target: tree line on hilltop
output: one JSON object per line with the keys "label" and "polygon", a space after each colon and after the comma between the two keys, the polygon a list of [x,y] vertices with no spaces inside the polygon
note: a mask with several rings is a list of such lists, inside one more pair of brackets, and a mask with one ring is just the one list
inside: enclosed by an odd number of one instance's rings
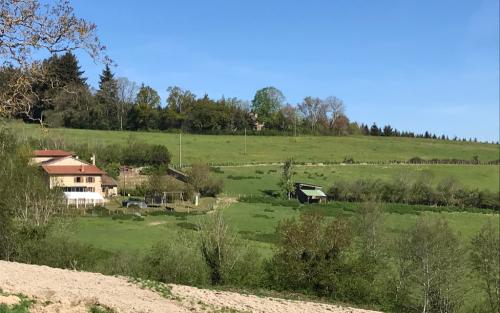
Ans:
{"label": "tree line on hilltop", "polygon": [[[371,125],[351,121],[346,114],[346,107],[342,100],[334,96],[323,99],[308,96],[300,103],[295,106],[286,102],[283,93],[275,87],[266,87],[257,91],[251,102],[236,98],[211,99],[207,94],[199,97],[189,90],[174,86],[167,88],[168,95],[164,104],[155,89],[144,84],[140,85],[124,77],[117,78],[107,64],[99,78],[99,85],[97,91],[90,87],[75,55],[70,52],[60,55],[55,54],[41,62],[41,70],[49,78],[32,84],[33,102],[28,112],[18,112],[17,117],[29,121],[41,122],[51,127],[64,127],[86,129],[119,130],[150,130],[167,131],[180,129],[195,133],[215,133],[237,134],[247,131],[255,133],[262,128],[261,134],[280,134],[357,135],[428,138],[446,140],[467,140],[454,137],[440,136],[427,132],[420,134],[409,131],[400,131],[389,125],[380,128],[375,122]],[[17,67],[5,66],[0,69],[0,93],[9,94],[13,81],[19,77]]]}

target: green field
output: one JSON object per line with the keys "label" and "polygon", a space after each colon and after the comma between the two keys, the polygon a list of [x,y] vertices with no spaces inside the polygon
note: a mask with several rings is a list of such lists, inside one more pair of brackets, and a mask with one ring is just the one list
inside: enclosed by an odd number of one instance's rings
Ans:
{"label": "green field", "polygon": [[[120,220],[114,220],[110,217],[81,217],[76,220],[75,230],[71,235],[77,240],[92,244],[99,248],[110,251],[136,251],[140,253],[150,248],[153,243],[162,240],[175,240],[179,232],[197,233],[193,229],[205,215],[188,215],[184,217],[162,216],[146,216],[144,221]],[[272,205],[261,203],[237,203],[224,210],[224,215],[231,228],[266,257],[270,256],[272,252],[275,228],[282,219],[297,217],[302,210],[309,210],[307,206],[300,210],[296,210],[290,207]],[[460,233],[464,244],[468,244],[469,240],[485,223],[489,221],[498,226],[498,215],[493,214],[473,213],[462,212],[458,213],[443,212],[439,213],[429,212],[421,212],[432,217],[446,219],[454,230]],[[391,213],[386,213],[385,224],[387,236],[394,238],[403,230],[408,228],[415,223],[418,214],[412,213],[407,214]],[[351,204],[341,204],[337,206],[326,209],[325,214],[329,216],[344,215],[348,216],[352,214]]]}
{"label": "green field", "polygon": [[[282,136],[247,136],[247,154],[244,153],[244,136],[216,135],[202,135],[182,134],[182,147],[183,163],[203,162],[207,163],[256,163],[280,162],[292,156],[297,162],[340,162],[346,157],[352,157],[356,161],[374,161],[407,160],[413,157],[446,159],[452,158],[469,160],[476,156],[483,161],[499,160],[500,146],[491,144],[445,141],[425,139],[386,137],[352,136],[343,137],[323,136],[300,136],[296,137]],[[87,143],[91,145],[108,144],[125,144],[132,140],[148,143],[166,145],[173,154],[173,163],[178,163],[179,135],[171,133],[147,132],[110,131],[67,129],[47,129],[42,131],[38,125],[27,125],[16,122],[7,124],[20,135],[27,137],[59,139],[68,143]]]}
{"label": "green field", "polygon": [[[436,183],[447,177],[453,177],[465,187],[491,191],[495,192],[499,190],[499,166],[491,165],[475,166],[471,165],[356,165],[300,166],[295,164],[294,171],[294,180],[316,184],[323,186],[325,190],[335,182],[342,181],[352,181],[358,179],[376,179],[389,180],[398,176],[404,176],[410,180],[415,179],[421,174],[425,173]],[[224,192],[229,195],[241,195],[246,194],[261,195],[270,190],[277,191],[282,169],[279,165],[269,166],[220,167],[216,170],[215,174],[224,180]]]}

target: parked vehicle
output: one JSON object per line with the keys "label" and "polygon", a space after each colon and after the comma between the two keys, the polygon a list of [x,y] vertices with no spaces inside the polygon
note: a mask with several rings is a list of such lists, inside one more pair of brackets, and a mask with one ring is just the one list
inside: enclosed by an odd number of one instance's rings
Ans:
{"label": "parked vehicle", "polygon": [[145,209],[149,207],[148,206],[143,200],[134,198],[129,198],[128,200],[124,200],[122,203],[122,206],[128,208],[132,207],[136,207],[141,209]]}

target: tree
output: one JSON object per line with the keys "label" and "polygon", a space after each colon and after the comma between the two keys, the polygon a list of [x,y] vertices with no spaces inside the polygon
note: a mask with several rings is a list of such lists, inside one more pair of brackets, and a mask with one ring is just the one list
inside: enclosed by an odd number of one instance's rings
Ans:
{"label": "tree", "polygon": [[162,145],[152,145],[149,150],[149,164],[153,166],[160,167],[165,167],[169,164],[171,159],[171,155],[169,151],[166,146]]}
{"label": "tree", "polygon": [[283,166],[283,170],[281,178],[279,185],[281,188],[283,198],[290,199],[291,195],[294,190],[293,175],[293,161],[292,159],[288,159],[284,162]]}
{"label": "tree", "polygon": [[128,116],[128,120],[127,124],[129,129],[137,130],[142,129],[148,130],[149,129],[157,129],[159,125],[159,109],[161,100],[157,92],[152,88],[143,84],[142,84],[136,96],[135,104],[130,111]]}
{"label": "tree", "polygon": [[319,98],[307,97],[298,105],[298,109],[300,110],[307,122],[310,126],[312,132],[314,132],[318,123],[321,119],[326,119],[326,112],[324,104]]}
{"label": "tree", "polygon": [[491,223],[487,223],[482,228],[478,234],[471,240],[472,250],[470,254],[470,259],[474,273],[478,276],[481,281],[481,286],[487,297],[487,302],[488,312],[495,313],[500,313],[500,242],[498,230],[497,232]]}
{"label": "tree", "polygon": [[42,5],[39,0],[2,0],[0,4],[0,14],[2,27],[0,34],[0,56],[4,61],[4,66],[12,66],[18,69],[8,83],[9,88],[0,94],[0,116],[7,116],[24,115],[33,119],[32,111],[33,105],[39,100],[34,90],[35,85],[51,82],[51,77],[47,75],[47,70],[38,62],[34,60],[35,56],[45,52],[52,54],[82,49],[88,53],[92,58],[106,63],[110,61],[108,57],[103,54],[105,48],[100,42],[96,34],[96,26],[83,19],[76,17],[68,0],[61,0],[51,4]]}
{"label": "tree", "polygon": [[213,176],[208,165],[204,164],[193,164],[191,168],[188,172],[189,182],[193,187],[196,191],[202,195],[209,196],[214,196],[221,192],[223,184],[222,180],[214,177]]}
{"label": "tree", "polygon": [[379,136],[381,133],[381,131],[376,124],[377,123],[373,123],[373,124],[370,128],[370,135],[373,136]]}
{"label": "tree", "polygon": [[365,202],[359,205],[356,212],[354,224],[356,233],[360,241],[361,249],[361,255],[363,259],[368,259],[372,261],[377,262],[380,256],[382,247],[383,220],[384,216],[379,204],[374,202],[368,201],[370,202]]}
{"label": "tree", "polygon": [[330,127],[333,128],[333,125],[336,119],[337,119],[341,116],[345,116],[345,106],[342,100],[334,96],[330,96],[323,100],[323,101],[328,108],[328,110],[331,114],[331,120]]}
{"label": "tree", "polygon": [[393,136],[393,131],[394,131],[392,127],[390,125],[386,125],[385,127],[384,125],[383,132],[383,136]]}
{"label": "tree", "polygon": [[461,260],[462,252],[458,238],[445,221],[441,219],[432,221],[427,217],[420,217],[412,228],[404,233],[399,240],[397,246],[397,254],[398,276],[395,284],[396,290],[393,303],[395,312],[412,312],[416,310],[423,313],[449,313],[458,311],[462,303],[463,291],[460,287],[460,277],[463,277]]}
{"label": "tree", "polygon": [[146,85],[142,84],[136,97],[136,105],[142,105],[147,106],[151,108],[159,108],[161,103],[161,100],[159,94],[158,96],[158,92],[151,87]]}
{"label": "tree", "polygon": [[332,127],[332,129],[335,135],[345,135],[349,134],[350,123],[348,118],[345,115],[341,114],[337,116],[333,122]]}
{"label": "tree", "polygon": [[101,106],[103,111],[105,114],[105,120],[102,124],[106,125],[107,123],[109,129],[116,129],[120,127],[120,105],[118,97],[118,91],[117,82],[108,64],[106,64],[105,68],[100,76],[99,89],[96,95],[96,99],[99,106]]}
{"label": "tree", "polygon": [[293,219],[286,220],[280,223],[276,230],[278,240],[276,253],[273,257],[267,269],[271,281],[277,288],[295,290],[308,290],[322,296],[334,296],[338,291],[339,282],[342,278],[347,250],[351,243],[351,233],[348,222],[339,218],[327,222],[324,216],[317,213],[305,213],[300,215],[299,220]]}
{"label": "tree", "polygon": [[235,248],[236,238],[235,234],[231,231],[225,222],[222,215],[222,209],[217,209],[211,216],[204,220],[204,222],[199,224],[199,231],[200,247],[203,258],[209,269],[211,284],[214,285],[220,285],[224,283],[235,266],[237,258],[235,254],[236,249]]}
{"label": "tree", "polygon": [[127,114],[134,102],[139,88],[136,82],[131,81],[124,77],[121,77],[116,80],[117,88],[117,93],[119,104],[118,117],[120,124],[120,130],[123,130],[124,126],[124,120],[126,120]]}
{"label": "tree", "polygon": [[190,107],[195,103],[196,97],[191,91],[182,89],[182,88],[176,86],[168,87],[167,91],[169,94],[167,98],[167,108],[178,113],[183,113],[181,112],[189,111]]}
{"label": "tree", "polygon": [[258,90],[255,95],[252,101],[252,112],[258,115],[258,120],[263,123],[268,123],[272,122],[275,114],[280,110],[283,105],[285,98],[282,92],[278,89],[270,86]]}

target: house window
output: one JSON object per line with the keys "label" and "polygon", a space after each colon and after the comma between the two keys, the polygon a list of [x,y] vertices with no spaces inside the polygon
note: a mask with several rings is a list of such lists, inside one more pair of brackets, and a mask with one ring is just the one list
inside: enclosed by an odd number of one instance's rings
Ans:
{"label": "house window", "polygon": [[64,187],[62,188],[63,192],[83,192],[85,191],[85,187]]}
{"label": "house window", "polygon": [[87,183],[93,183],[95,181],[94,177],[87,177],[86,180]]}
{"label": "house window", "polygon": [[83,182],[83,181],[82,177],[75,177],[74,180],[74,182],[79,183]]}
{"label": "house window", "polygon": [[86,187],[86,191],[89,192],[95,192],[95,188],[93,187]]}

